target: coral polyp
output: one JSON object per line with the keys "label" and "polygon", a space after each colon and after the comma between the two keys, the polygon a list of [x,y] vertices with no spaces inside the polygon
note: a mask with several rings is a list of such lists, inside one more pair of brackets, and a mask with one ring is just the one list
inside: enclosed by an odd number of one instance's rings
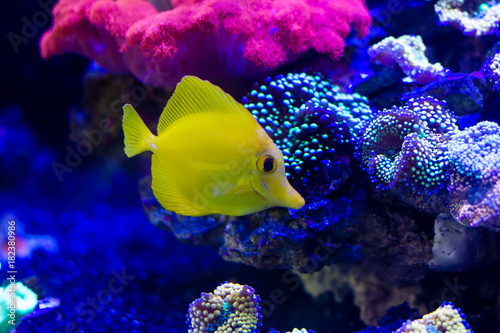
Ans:
{"label": "coral polyp", "polygon": [[[3,92],[0,110],[0,265],[4,278],[0,333],[90,332],[143,333],[471,333],[500,332],[500,111],[500,0],[33,0],[6,2],[2,22],[8,42],[2,55]],[[17,311],[12,310],[13,286],[17,287]],[[467,317],[449,303],[440,306],[445,299],[462,308]]]}
{"label": "coral polyp", "polygon": [[43,36],[40,43],[41,53],[44,58],[67,52],[75,52],[96,61],[109,70],[117,72],[130,72],[148,84],[173,86],[183,75],[195,75],[214,80],[255,77],[281,65],[296,59],[299,55],[313,49],[336,59],[341,56],[345,45],[344,41],[352,27],[362,36],[367,34],[372,20],[363,1],[359,0],[328,2],[292,1],[250,0],[231,2],[219,0],[192,1],[188,0],[164,1],[163,8],[167,6],[169,10],[159,11],[150,1],[134,0],[121,1],[81,0],[60,0],[53,10],[54,24]]}
{"label": "coral polyp", "polygon": [[260,302],[260,297],[255,293],[254,289],[246,285],[241,285],[227,282],[218,286],[213,293],[202,293],[200,298],[197,299],[190,304],[187,317],[187,323],[189,327],[188,333],[227,333],[231,332],[240,333],[259,333],[258,329],[261,325],[260,321],[262,317],[258,303]]}
{"label": "coral polyp", "polygon": [[492,34],[499,35],[500,9],[500,5],[494,1],[487,1],[455,0],[439,0],[435,5],[435,10],[441,22],[446,25],[450,24],[460,29],[465,35],[477,37]]}
{"label": "coral polyp", "polygon": [[500,91],[500,52],[497,52],[490,57],[483,65],[481,70],[485,75],[490,84],[492,84],[492,88],[496,91]]}
{"label": "coral polyp", "polygon": [[479,179],[486,172],[491,169],[500,170],[500,126],[495,122],[484,121],[457,133],[451,137],[448,154],[450,160],[460,173],[469,176],[473,175]]}
{"label": "coral polyp", "polygon": [[420,319],[412,321],[408,321],[399,329],[393,333],[422,333],[426,332],[441,333],[472,333],[469,325],[466,321],[465,316],[460,309],[456,308],[450,303],[444,302],[437,310],[424,316]]}
{"label": "coral polyp", "polygon": [[453,217],[462,224],[468,227],[486,227],[496,231],[500,231],[500,170],[497,168],[481,170],[480,176],[476,175],[467,176],[457,171],[451,174],[450,183],[448,189],[450,193],[450,210]]}
{"label": "coral polyp", "polygon": [[446,154],[446,144],[449,140],[450,134],[457,130],[456,121],[453,115],[447,110],[445,101],[439,101],[431,97],[420,97],[408,101],[404,107],[393,107],[378,113],[365,129],[359,148],[359,155],[372,180],[381,189],[390,189],[401,183],[408,187],[417,194],[437,192],[445,188],[446,182],[446,169],[448,165],[448,160]]}
{"label": "coral polyp", "polygon": [[254,84],[252,91],[243,98],[244,105],[250,111],[271,137],[284,155],[286,171],[292,185],[303,195],[320,192],[326,194],[338,188],[348,177],[350,173],[353,149],[364,123],[371,117],[372,112],[365,97],[355,94],[345,94],[327,78],[319,74],[291,73],[286,75],[279,75],[273,78],[267,77],[262,84]]}
{"label": "coral polyp", "polygon": [[405,35],[396,39],[391,36],[374,45],[368,49],[368,55],[379,64],[386,66],[393,64],[397,64],[402,70],[406,74],[414,81],[421,84],[426,84],[439,78],[445,77],[450,72],[439,63],[431,64],[425,55],[426,47],[421,36],[411,35]]}

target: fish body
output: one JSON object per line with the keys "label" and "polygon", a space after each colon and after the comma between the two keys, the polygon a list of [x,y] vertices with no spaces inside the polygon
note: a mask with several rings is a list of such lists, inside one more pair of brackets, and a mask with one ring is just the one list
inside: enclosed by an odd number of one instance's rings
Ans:
{"label": "fish body", "polygon": [[182,79],[161,115],[158,127],[158,136],[154,136],[144,124],[135,110],[129,105],[124,106],[123,126],[125,135],[125,153],[130,157],[146,150],[153,151],[152,164],[153,192],[160,203],[167,209],[182,215],[197,216],[212,214],[222,214],[236,216],[250,214],[274,206],[281,206],[298,209],[304,205],[304,200],[291,186],[286,179],[282,154],[264,130],[246,109],[218,87],[195,77],[187,76]]}

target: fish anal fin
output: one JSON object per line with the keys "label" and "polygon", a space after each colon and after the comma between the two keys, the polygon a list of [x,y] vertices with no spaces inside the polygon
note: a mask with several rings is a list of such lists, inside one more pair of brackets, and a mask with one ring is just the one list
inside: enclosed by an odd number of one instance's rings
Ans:
{"label": "fish anal fin", "polygon": [[180,215],[197,216],[207,215],[211,213],[205,209],[194,206],[194,200],[190,205],[174,186],[164,170],[162,168],[159,158],[153,153],[152,160],[152,186],[153,192],[156,198],[165,209],[172,211]]}
{"label": "fish anal fin", "polygon": [[249,121],[259,126],[257,122],[246,108],[239,103],[231,96],[218,87],[209,82],[193,76],[184,76],[181,81],[177,85],[173,94],[162,112],[158,126],[158,135],[165,131],[168,127],[180,119],[194,114],[216,112],[224,113],[228,117],[240,118],[244,123]]}

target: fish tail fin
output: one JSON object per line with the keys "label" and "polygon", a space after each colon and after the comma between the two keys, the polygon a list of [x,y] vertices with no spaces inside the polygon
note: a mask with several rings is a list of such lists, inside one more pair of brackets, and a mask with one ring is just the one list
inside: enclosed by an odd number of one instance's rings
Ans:
{"label": "fish tail fin", "polygon": [[154,147],[154,142],[156,138],[146,126],[132,105],[127,104],[123,106],[124,114],[122,123],[125,139],[124,138],[125,149],[124,147],[125,153],[129,158],[147,150],[152,150]]}

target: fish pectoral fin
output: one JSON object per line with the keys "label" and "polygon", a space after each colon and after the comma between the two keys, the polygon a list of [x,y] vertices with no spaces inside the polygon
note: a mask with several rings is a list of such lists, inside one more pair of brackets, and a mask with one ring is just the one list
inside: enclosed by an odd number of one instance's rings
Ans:
{"label": "fish pectoral fin", "polygon": [[203,208],[203,202],[200,197],[199,207],[195,206],[195,200],[193,199],[191,203],[182,196],[172,183],[168,176],[161,167],[161,163],[157,156],[153,153],[152,160],[152,186],[153,192],[156,198],[165,209],[172,211],[180,215],[195,216],[199,216],[211,214],[211,212]]}
{"label": "fish pectoral fin", "polygon": [[218,184],[213,187],[213,193],[214,197],[218,197],[236,195],[248,192],[249,188],[236,185],[228,183],[220,183],[222,184]]}
{"label": "fish pectoral fin", "polygon": [[249,181],[243,177],[239,177],[236,184],[229,182],[220,182],[216,184],[213,188],[213,193],[214,197],[230,196],[235,195],[246,193],[253,191],[253,188]]}

